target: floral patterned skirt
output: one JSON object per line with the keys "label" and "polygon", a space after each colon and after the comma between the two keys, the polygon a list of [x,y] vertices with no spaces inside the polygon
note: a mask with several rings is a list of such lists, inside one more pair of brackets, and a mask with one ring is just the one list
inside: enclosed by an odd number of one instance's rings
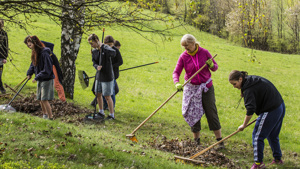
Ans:
{"label": "floral patterned skirt", "polygon": [[199,85],[194,85],[190,83],[187,83],[184,87],[183,93],[182,108],[182,114],[185,120],[191,127],[195,125],[202,117],[204,113],[204,111],[202,103],[202,92],[207,92],[208,90],[209,89],[205,86],[210,82],[211,82],[211,79],[210,79],[205,83],[203,83]]}

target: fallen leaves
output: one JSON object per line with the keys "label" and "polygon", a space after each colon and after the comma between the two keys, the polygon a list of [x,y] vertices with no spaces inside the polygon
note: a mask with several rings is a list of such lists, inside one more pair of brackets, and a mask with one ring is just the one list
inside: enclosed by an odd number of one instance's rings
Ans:
{"label": "fallen leaves", "polygon": [[[206,145],[197,145],[194,141],[190,139],[184,140],[180,140],[177,138],[169,140],[164,136],[158,136],[155,138],[153,137],[148,143],[148,144],[156,149],[160,150],[174,153],[174,154],[188,158],[206,148],[208,146]],[[219,152],[214,149],[212,149],[201,155],[195,158],[195,160],[204,161],[206,166],[212,165],[214,166],[218,166],[228,168],[239,168],[239,167],[235,165],[233,161],[232,161],[228,158],[222,153]]]}
{"label": "fallen leaves", "polygon": [[[74,105],[74,103],[63,102],[58,99],[55,99],[49,102],[51,106],[54,119],[63,117],[62,118],[63,123],[64,122],[71,123],[79,122],[79,123],[83,122],[83,117],[78,116],[81,114],[88,114],[93,113],[93,110],[86,108],[82,108],[78,106]],[[41,105],[40,105],[38,100],[34,99],[37,97],[33,94],[31,96],[19,99],[14,101],[11,106],[15,108],[17,111],[30,114],[37,116],[42,117],[43,113],[42,112]],[[71,120],[70,116],[74,116]]]}

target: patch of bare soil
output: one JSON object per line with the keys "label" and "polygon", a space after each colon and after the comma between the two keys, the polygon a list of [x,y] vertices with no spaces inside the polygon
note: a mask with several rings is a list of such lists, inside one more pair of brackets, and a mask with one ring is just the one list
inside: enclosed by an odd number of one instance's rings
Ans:
{"label": "patch of bare soil", "polygon": [[[176,155],[188,158],[196,154],[209,146],[210,145],[197,145],[194,141],[190,139],[184,140],[179,140],[178,138],[169,140],[164,136],[158,136],[155,138],[153,137],[148,143],[150,146],[156,149],[163,151],[171,152],[175,154]],[[228,158],[222,153],[217,151],[217,150],[213,148],[201,155],[193,159],[195,160],[205,162],[205,163],[200,165],[207,166],[215,166],[227,168],[241,168]]]}
{"label": "patch of bare soil", "polygon": [[[62,102],[62,101],[58,99],[53,99],[55,100],[49,101],[49,102],[52,108],[52,111],[54,119],[59,118],[61,118],[63,122],[73,123],[82,122],[84,117],[82,117],[84,113],[85,116],[86,115],[94,112],[93,111],[93,110],[86,108],[84,108],[74,105],[74,103]],[[15,108],[17,111],[25,113],[32,114],[32,115],[42,117],[42,109],[39,101],[35,99],[36,97],[33,93],[30,97],[26,97],[17,99],[12,102],[11,106]]]}

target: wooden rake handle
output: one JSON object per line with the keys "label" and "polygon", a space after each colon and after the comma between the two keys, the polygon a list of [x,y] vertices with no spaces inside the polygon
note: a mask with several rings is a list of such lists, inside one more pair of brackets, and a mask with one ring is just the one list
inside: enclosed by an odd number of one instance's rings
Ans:
{"label": "wooden rake handle", "polygon": [[[8,88],[15,93],[17,93],[17,91],[5,83],[3,84],[7,87],[5,88]],[[19,96],[24,97],[23,95],[19,94]],[[27,79],[27,78],[26,77],[26,79]]]}
{"label": "wooden rake handle", "polygon": [[[164,102],[148,117],[131,133],[131,135],[135,135],[133,134],[145,123],[160,109],[171,99],[178,93],[178,90],[175,92]],[[207,64],[204,64],[201,68],[190,77],[183,85],[183,87],[188,83],[201,71],[205,68]],[[212,58],[210,59],[214,59],[217,55],[217,54]]]}
{"label": "wooden rake handle", "polygon": [[23,80],[12,89],[17,90],[22,83],[28,78],[26,77],[25,76],[24,80]]}
{"label": "wooden rake handle", "polygon": [[[241,131],[238,130],[228,136],[217,142],[203,150],[196,154],[190,157],[189,159],[193,159],[203,154],[207,151],[214,147],[215,146],[226,140],[237,133]],[[253,120],[252,122],[248,123],[246,127],[247,127],[256,121],[258,119]]]}

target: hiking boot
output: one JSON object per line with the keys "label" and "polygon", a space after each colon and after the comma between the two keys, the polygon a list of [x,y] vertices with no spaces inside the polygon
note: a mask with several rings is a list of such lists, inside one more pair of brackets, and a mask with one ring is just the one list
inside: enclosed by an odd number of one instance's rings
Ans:
{"label": "hiking boot", "polygon": [[255,162],[252,166],[251,169],[262,169],[266,168],[265,164],[262,162],[259,164],[261,165],[257,165]]}
{"label": "hiking boot", "polygon": [[195,143],[198,145],[200,145],[200,138],[194,138]]}
{"label": "hiking boot", "polygon": [[[219,143],[219,144],[217,148],[217,150],[225,149],[225,147],[224,142],[223,142]],[[220,138],[215,139],[219,142],[221,139],[222,141],[222,137]]]}
{"label": "hiking boot", "polygon": [[225,147],[224,142],[221,142],[217,148],[218,150],[225,149]]}
{"label": "hiking boot", "polygon": [[284,161],[280,160],[273,159],[273,160],[270,164],[270,165],[279,164],[280,165],[284,163],[282,162]]}
{"label": "hiking boot", "polygon": [[106,119],[107,120],[114,120],[115,118],[109,115],[108,115]]}
{"label": "hiking boot", "polygon": [[48,119],[48,115],[47,114],[43,114],[43,119]]}

